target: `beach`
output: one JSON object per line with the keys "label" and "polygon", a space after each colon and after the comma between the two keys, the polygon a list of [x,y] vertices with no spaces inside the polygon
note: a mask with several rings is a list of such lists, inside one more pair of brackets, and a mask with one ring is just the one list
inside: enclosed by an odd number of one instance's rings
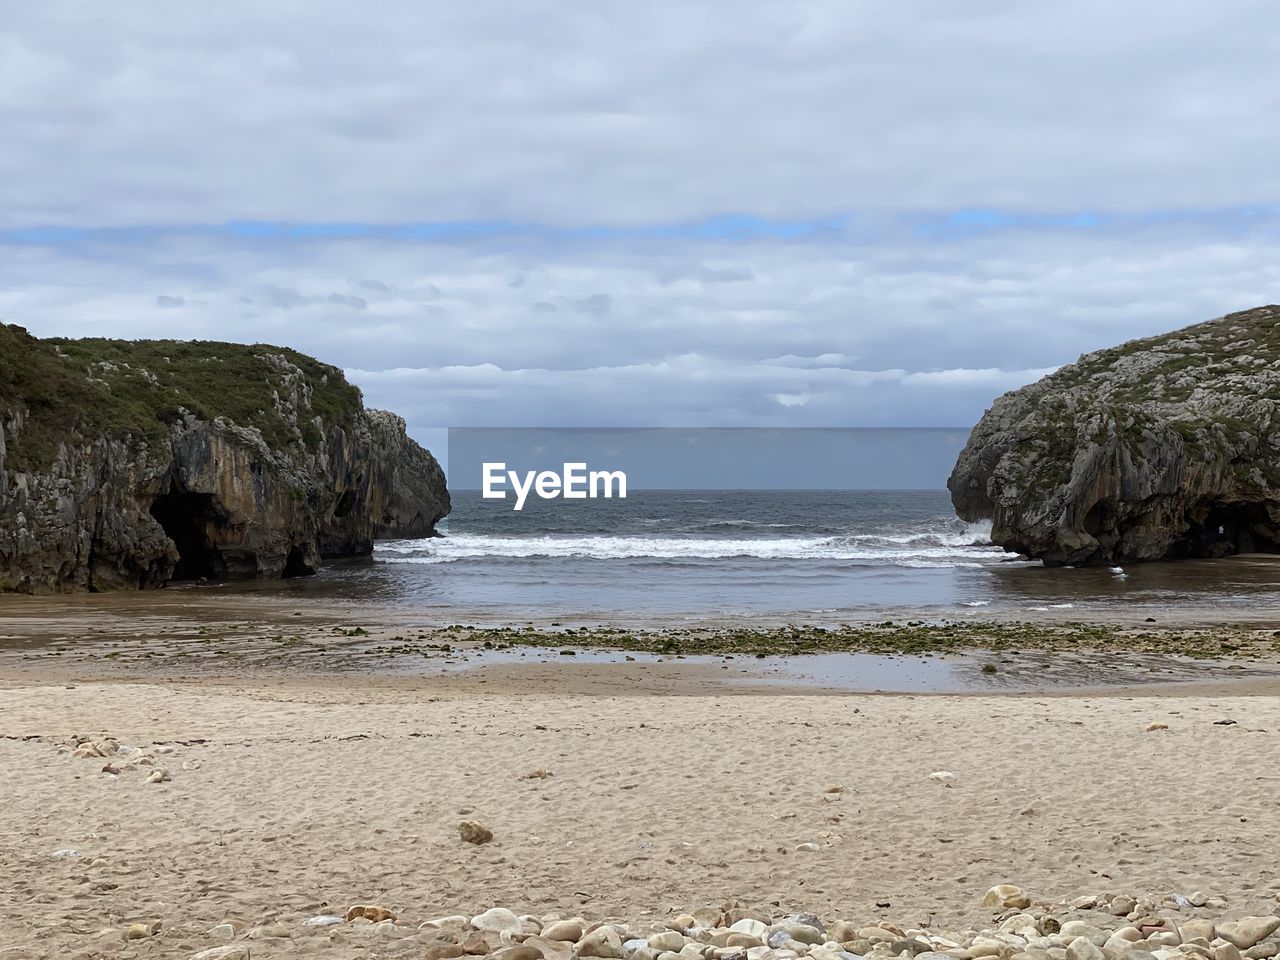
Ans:
{"label": "beach", "polygon": [[[221,945],[247,944],[254,956],[428,956],[441,931],[426,922],[504,906],[519,915],[649,924],[735,903],[768,919],[793,914],[938,931],[982,928],[996,915],[980,903],[989,886],[1010,882],[1045,904],[1103,895],[1223,898],[1185,915],[1267,915],[1275,910],[1280,689],[1267,658],[1253,655],[1217,679],[1082,688],[1063,675],[1037,691],[908,695],[794,684],[762,685],[706,662],[577,662],[558,656],[530,666],[477,659],[464,669],[415,674],[378,668],[291,669],[287,655],[196,667],[166,652],[165,640],[199,629],[177,606],[158,612],[152,596],[8,599],[4,608],[8,653],[0,673],[0,756],[10,776],[0,823],[5,871],[0,892],[1,957],[187,957]],[[295,611],[267,601],[227,612],[255,650]],[[404,631],[392,615],[352,609],[342,618],[311,609],[303,620],[346,641],[345,630]],[[355,905],[378,905],[395,921],[307,924],[315,917],[344,917]],[[103,660],[101,648],[129,636],[158,655]],[[463,843],[458,824],[471,819],[493,831],[491,843]],[[199,619],[195,593],[184,608]]]}

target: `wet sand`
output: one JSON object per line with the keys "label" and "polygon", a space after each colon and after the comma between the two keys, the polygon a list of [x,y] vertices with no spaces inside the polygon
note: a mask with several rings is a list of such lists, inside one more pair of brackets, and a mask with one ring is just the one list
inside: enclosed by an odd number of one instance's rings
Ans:
{"label": "wet sand", "polygon": [[[192,586],[140,593],[0,598],[0,680],[16,683],[103,680],[210,683],[275,678],[325,685],[355,682],[448,691],[488,690],[519,694],[552,688],[565,693],[643,692],[648,694],[875,692],[970,694],[1222,690],[1253,693],[1280,692],[1280,643],[1264,609],[1244,620],[1233,610],[1229,622],[1212,606],[1178,610],[1177,625],[1156,622],[1140,609],[1103,628],[1062,610],[956,619],[960,627],[979,631],[974,641],[935,651],[919,645],[897,652],[857,650],[780,657],[772,646],[756,654],[694,643],[683,653],[683,641],[707,633],[783,629],[787,621],[758,618],[650,619],[638,624],[609,625],[589,616],[501,624],[498,632],[482,617],[463,627],[455,610],[443,616],[372,602],[300,602],[292,591]],[[1152,637],[1158,650],[1164,638],[1190,629],[1218,638],[1211,644],[1188,643],[1196,657],[1145,652],[1133,637]],[[1122,644],[1085,647],[1039,642],[1063,629],[1105,644],[1110,629]],[[996,631],[1016,629],[1019,642],[982,646],[982,623]],[[918,611],[899,611],[896,624],[937,623]],[[643,635],[646,643],[628,648],[614,637],[625,629]],[[666,650],[662,638],[676,638]]]}

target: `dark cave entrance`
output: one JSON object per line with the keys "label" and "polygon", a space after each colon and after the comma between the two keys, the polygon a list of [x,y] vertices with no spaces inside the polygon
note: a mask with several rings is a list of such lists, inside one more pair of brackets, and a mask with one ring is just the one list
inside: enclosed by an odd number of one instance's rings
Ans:
{"label": "dark cave entrance", "polygon": [[317,571],[306,562],[304,551],[301,547],[295,546],[289,550],[282,574],[282,578],[289,578],[312,575]]}
{"label": "dark cave entrance", "polygon": [[335,518],[344,518],[350,513],[356,502],[356,491],[348,489],[341,494],[334,509],[333,514]]}
{"label": "dark cave entrance", "polygon": [[1239,554],[1258,553],[1280,553],[1280,526],[1274,521],[1265,505],[1258,503],[1229,503],[1215,502],[1198,506],[1187,513],[1188,529],[1170,549],[1169,555],[1173,557],[1200,558],[1217,558]]}
{"label": "dark cave entrance", "polygon": [[219,577],[225,571],[221,556],[208,535],[209,527],[218,521],[219,515],[211,494],[171,491],[157,497],[149,510],[179,551],[179,560],[172,576],[176,580],[190,580]]}

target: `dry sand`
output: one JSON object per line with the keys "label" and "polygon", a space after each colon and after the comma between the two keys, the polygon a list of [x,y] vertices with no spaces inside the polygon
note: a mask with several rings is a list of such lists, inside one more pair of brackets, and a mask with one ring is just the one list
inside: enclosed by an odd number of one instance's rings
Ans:
{"label": "dry sand", "polygon": [[[321,684],[276,677],[254,682],[58,682],[29,676],[0,684],[0,760],[7,777],[0,813],[0,957],[185,957],[218,943],[206,931],[228,917],[250,926],[283,922],[292,938],[253,941],[253,958],[419,956],[414,944],[373,944],[356,931],[306,928],[305,918],[362,903],[384,904],[410,923],[502,905],[521,912],[652,918],[734,900],[769,911],[802,910],[860,920],[948,925],[990,922],[978,899],[992,883],[1015,882],[1036,898],[1119,891],[1155,895],[1203,890],[1228,897],[1231,913],[1271,913],[1280,887],[1280,698],[1273,696],[870,696],[637,696],[633,685],[594,684],[604,696],[563,695],[551,679],[499,696],[423,683],[380,683],[368,678]],[[108,735],[151,751],[173,776],[168,783],[146,784],[147,768],[102,774],[103,760],[73,758],[57,745],[72,734]],[[484,847],[461,843],[456,825],[466,817],[485,821],[496,837]],[[119,932],[131,921],[163,921],[159,935],[126,945]],[[928,777],[941,769],[955,774],[949,786]],[[63,847],[80,853],[73,861],[52,858]],[[546,779],[520,779],[538,768],[552,772]]]}

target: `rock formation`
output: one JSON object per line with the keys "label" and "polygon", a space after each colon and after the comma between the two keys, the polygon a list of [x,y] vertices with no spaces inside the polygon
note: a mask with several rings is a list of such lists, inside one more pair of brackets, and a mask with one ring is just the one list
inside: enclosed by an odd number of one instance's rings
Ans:
{"label": "rock formation", "polygon": [[432,455],[406,436],[404,420],[391,413],[364,409],[360,393],[337,369],[285,348],[183,341],[37,340],[20,327],[0,325],[0,590],[36,592],[154,587],[173,579],[276,578],[313,573],[323,559],[367,555],[378,537],[429,537],[450,506],[444,476]]}
{"label": "rock formation", "polygon": [[993,542],[1051,565],[1107,563],[1280,551],[1280,306],[1265,306],[1088,355],[1033,384],[1000,397],[974,429],[947,484],[957,512],[965,520],[993,519]]}

